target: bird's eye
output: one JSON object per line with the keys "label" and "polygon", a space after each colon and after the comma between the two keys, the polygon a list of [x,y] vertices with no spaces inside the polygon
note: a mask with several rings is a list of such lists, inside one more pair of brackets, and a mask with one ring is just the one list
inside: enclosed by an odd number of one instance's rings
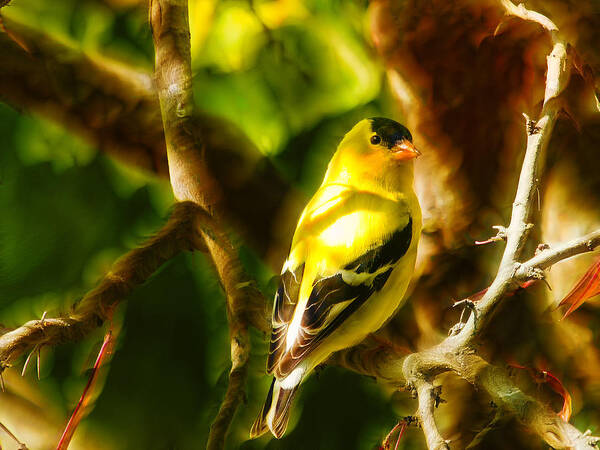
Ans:
{"label": "bird's eye", "polygon": [[380,144],[381,140],[380,136],[379,136],[375,134],[375,135],[372,136],[370,140],[371,144],[376,145]]}

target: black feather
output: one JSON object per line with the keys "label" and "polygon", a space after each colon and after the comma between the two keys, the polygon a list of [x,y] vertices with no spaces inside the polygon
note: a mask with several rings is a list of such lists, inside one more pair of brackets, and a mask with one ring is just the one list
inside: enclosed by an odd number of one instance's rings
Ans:
{"label": "black feather", "polygon": [[[302,325],[300,337],[289,352],[284,354],[277,369],[277,376],[284,376],[290,373],[306,355],[312,351],[375,293],[383,288],[393,270],[393,265],[408,251],[412,238],[412,220],[410,219],[404,228],[395,232],[382,244],[369,250],[359,257],[345,266],[344,270],[371,274],[380,273],[359,284],[350,284],[344,281],[342,273],[338,273],[315,281],[302,318]],[[324,326],[333,306],[346,301],[351,301],[331,322]]]}
{"label": "black feather", "polygon": [[357,273],[367,272],[368,273],[373,273],[386,265],[394,264],[408,251],[412,238],[412,218],[409,217],[407,225],[401,230],[396,230],[386,242],[379,246],[368,251],[344,267],[345,270],[351,270]]}
{"label": "black feather", "polygon": [[412,142],[412,136],[407,128],[395,121],[387,118],[377,117],[367,119],[371,122],[371,130],[380,137],[384,145],[391,149],[394,144],[405,139]]}

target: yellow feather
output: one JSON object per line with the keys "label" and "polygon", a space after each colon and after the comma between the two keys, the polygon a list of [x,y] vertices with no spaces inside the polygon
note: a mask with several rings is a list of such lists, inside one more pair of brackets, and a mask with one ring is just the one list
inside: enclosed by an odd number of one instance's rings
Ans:
{"label": "yellow feather", "polygon": [[[309,372],[336,351],[356,344],[383,325],[401,304],[413,271],[421,228],[421,213],[418,201],[413,189],[413,160],[395,158],[392,151],[372,143],[373,123],[369,118],[357,124],[343,139],[329,165],[322,184],[305,208],[299,220],[289,255],[282,272],[293,271],[304,264],[300,289],[295,309],[287,330],[286,351],[291,349],[302,331],[301,323],[316,281],[341,273],[344,283],[352,286],[369,282],[392,266],[385,265],[373,272],[354,272],[346,268],[348,264],[389,240],[392,235],[411,224],[412,236],[406,253],[397,261],[382,288],[376,291],[313,349],[288,376],[275,380],[272,405],[267,405],[269,426],[275,435],[283,433],[286,423],[277,430],[273,430],[273,419],[276,415],[275,405],[282,389],[294,389]],[[344,299],[330,308],[323,329],[350,305],[353,299]],[[260,425],[260,416],[255,426]],[[311,334],[319,331],[309,330]]]}

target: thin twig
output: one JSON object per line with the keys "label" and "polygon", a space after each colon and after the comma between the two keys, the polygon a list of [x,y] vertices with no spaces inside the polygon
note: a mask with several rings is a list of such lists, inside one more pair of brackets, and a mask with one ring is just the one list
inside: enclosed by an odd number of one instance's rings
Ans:
{"label": "thin twig", "polygon": [[528,222],[543,162],[545,150],[549,142],[555,122],[561,107],[558,97],[567,85],[570,73],[570,67],[565,44],[554,31],[556,27],[550,25],[551,21],[543,21],[538,13],[530,14],[522,6],[511,8],[512,3],[506,0],[501,0],[503,6],[508,14],[513,14],[517,9],[520,17],[538,21],[546,28],[552,30],[553,48],[547,59],[547,67],[546,86],[543,105],[534,133],[530,133],[528,121],[526,125],[527,145],[513,205],[510,224],[506,229],[506,246],[495,278],[485,294],[476,306],[476,310],[459,333],[448,339],[455,339],[454,346],[466,346],[473,342],[476,335],[475,317],[477,316],[477,329],[481,330],[483,325],[492,317],[491,313],[516,281],[515,274],[519,265],[519,259],[530,229],[532,225]]}
{"label": "thin twig", "polygon": [[18,446],[18,450],[28,450],[27,446],[18,439],[5,425],[0,422],[0,427],[4,432],[8,434],[11,439],[15,441]]}
{"label": "thin twig", "polygon": [[555,246],[551,248],[546,248],[527,261],[521,264],[515,274],[516,279],[523,280],[534,278],[536,275],[536,270],[542,270],[551,266],[565,259],[584,253],[594,251],[600,244],[600,229],[589,234]]}
{"label": "thin twig", "polygon": [[[544,20],[542,15],[528,11],[522,6],[516,7],[506,0],[501,1],[509,14],[517,14],[521,17],[536,21],[552,32],[554,46],[547,60],[546,86],[543,107],[532,133],[528,122],[526,126],[527,144],[512,210],[510,225],[506,229],[506,246],[495,279],[475,308],[468,321],[456,335],[446,338],[442,343],[428,350],[411,355],[404,361],[403,370],[406,379],[414,384],[417,379],[423,379],[449,369],[456,371],[462,377],[466,379],[469,366],[451,364],[451,355],[469,355],[474,351],[469,349],[490,320],[494,311],[505,295],[517,281],[516,273],[520,266],[519,261],[531,224],[528,222],[543,164],[544,153],[549,141],[560,107],[558,97],[568,83],[570,68],[567,56],[566,44],[558,37],[555,24],[548,20]],[[552,439],[555,434],[548,432],[547,426],[536,429],[539,435],[551,445],[557,446],[557,442]],[[571,445],[572,438],[563,433],[559,441],[561,445]],[[495,386],[499,389],[508,386],[516,393],[514,386],[505,379],[504,385]],[[512,405],[508,400],[506,405],[509,410]],[[472,379],[480,385],[482,380]],[[538,416],[547,416],[540,413]]]}
{"label": "thin twig", "polygon": [[547,17],[535,11],[529,10],[522,4],[516,5],[509,0],[500,0],[503,8],[505,9],[506,14],[522,18],[524,20],[529,21],[536,22],[543,26],[547,31],[552,32],[558,31],[558,27]]}

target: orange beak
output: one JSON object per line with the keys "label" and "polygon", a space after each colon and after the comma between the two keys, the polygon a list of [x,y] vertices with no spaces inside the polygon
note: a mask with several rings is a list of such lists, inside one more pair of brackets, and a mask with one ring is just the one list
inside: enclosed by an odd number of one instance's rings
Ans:
{"label": "orange beak", "polygon": [[391,149],[394,159],[399,160],[407,160],[415,158],[421,155],[421,153],[413,144],[413,143],[406,139],[403,139],[395,143],[395,144]]}

